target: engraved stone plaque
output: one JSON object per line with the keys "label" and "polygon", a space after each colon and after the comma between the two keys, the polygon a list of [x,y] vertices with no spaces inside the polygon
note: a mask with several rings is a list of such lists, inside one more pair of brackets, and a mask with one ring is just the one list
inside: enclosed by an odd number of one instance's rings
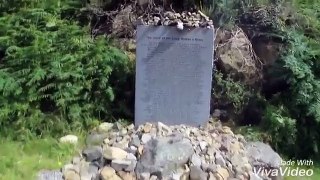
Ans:
{"label": "engraved stone plaque", "polygon": [[211,88],[213,61],[213,39],[214,33],[213,29],[197,28],[190,30],[180,30],[175,27],[163,26],[138,26],[137,33],[137,48],[135,106],[135,124],[138,125],[148,122],[161,122],[170,125],[177,125],[182,124],[194,126],[204,125],[209,119],[210,110]]}

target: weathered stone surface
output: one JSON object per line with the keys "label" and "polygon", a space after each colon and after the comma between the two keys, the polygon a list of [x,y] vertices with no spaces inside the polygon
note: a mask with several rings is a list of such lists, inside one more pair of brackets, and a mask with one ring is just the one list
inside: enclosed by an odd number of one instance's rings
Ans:
{"label": "weathered stone surface", "polygon": [[70,171],[67,171],[63,174],[64,180],[80,180],[81,179],[79,174],[74,171],[68,170]]}
{"label": "weathered stone surface", "polygon": [[[247,155],[249,159],[249,161],[252,166],[253,169],[254,167],[257,171],[259,168],[266,169],[278,169],[280,168],[282,159],[281,158],[270,146],[264,143],[260,142],[250,142],[245,145]],[[273,177],[276,178],[280,179],[282,178],[280,173],[278,173],[278,177]]]}
{"label": "weathered stone surface", "polygon": [[134,170],[136,166],[137,161],[135,160],[112,160],[111,165],[111,167],[115,169],[117,171],[126,171],[131,172],[129,171],[134,171]]}
{"label": "weathered stone surface", "polygon": [[122,149],[126,149],[127,148],[129,143],[126,139],[124,139],[120,140],[120,141],[113,144],[113,147],[116,147]]}
{"label": "weathered stone surface", "polygon": [[104,155],[103,153],[104,158],[109,160],[113,160],[117,159],[118,160],[122,160],[126,158],[128,154],[127,152],[122,149],[115,147],[104,147]]}
{"label": "weathered stone surface", "polygon": [[215,175],[211,172],[209,174],[209,180],[216,180],[216,179]]}
{"label": "weathered stone surface", "polygon": [[102,150],[101,146],[91,146],[93,147],[89,147],[85,148],[82,152],[82,155],[85,157],[86,161],[90,162],[94,161],[101,160],[102,156]]}
{"label": "weathered stone surface", "polygon": [[80,172],[79,174],[81,178],[81,180],[90,180],[94,179],[95,180],[98,176],[98,166],[95,165],[95,164],[88,162],[82,161],[80,164]]}
{"label": "weathered stone surface", "polygon": [[107,167],[104,167],[101,171],[100,176],[102,180],[121,180],[121,178],[117,175],[115,170],[113,168],[109,167],[105,166]]}
{"label": "weathered stone surface", "polygon": [[64,175],[67,171],[74,171],[78,173],[80,172],[80,168],[76,165],[72,164],[67,164],[63,166],[61,170],[61,171]]}
{"label": "weathered stone surface", "polygon": [[203,141],[202,140],[199,144],[200,147],[202,151],[205,150],[208,144],[207,142]]}
{"label": "weathered stone surface", "polygon": [[215,175],[215,176],[217,180],[227,180],[230,175],[229,174],[228,170],[224,168],[219,167],[218,166],[217,171]]}
{"label": "weathered stone surface", "polygon": [[76,156],[72,158],[72,161],[71,161],[73,165],[76,165],[80,163],[81,161],[81,157]]}
{"label": "weathered stone surface", "polygon": [[246,152],[248,156],[251,163],[252,164],[255,166],[263,167],[278,168],[280,167],[282,159],[281,158],[270,146],[264,143],[260,142],[250,142],[246,144]]}
{"label": "weathered stone surface", "polygon": [[159,172],[163,175],[167,175],[179,167],[185,164],[191,156],[193,154],[193,150],[192,146],[189,142],[182,139],[175,139],[171,137],[167,138],[160,138],[151,140],[147,143],[143,153],[140,160],[137,165],[137,171],[141,173],[144,172],[148,172],[152,173]]}
{"label": "weathered stone surface", "polygon": [[182,180],[189,180],[190,174],[190,170],[188,166],[186,164],[185,167],[178,168],[170,177],[163,177],[163,179],[170,179],[175,180],[173,179]]}
{"label": "weathered stone surface", "polygon": [[151,173],[145,172],[141,173],[140,172],[140,177],[137,179],[145,180],[149,180],[151,175],[149,174]]}
{"label": "weathered stone surface", "polygon": [[132,146],[139,147],[141,144],[141,142],[138,136],[137,135],[133,135],[132,139],[129,143],[130,147],[132,144]]}
{"label": "weathered stone surface", "polygon": [[195,166],[200,167],[202,162],[200,156],[198,154],[194,153],[191,157],[191,163]]}
{"label": "weathered stone surface", "polygon": [[153,125],[150,123],[146,123],[143,127],[143,132],[146,133],[150,133],[151,130]]}
{"label": "weathered stone surface", "polygon": [[207,175],[200,167],[196,166],[191,166],[190,169],[190,180],[207,180]]}
{"label": "weathered stone surface", "polygon": [[118,173],[120,178],[122,178],[122,180],[136,180],[136,176],[132,173],[121,171],[119,172]]}
{"label": "weathered stone surface", "polygon": [[170,129],[171,128],[161,122],[158,122],[157,124],[157,128],[160,134],[165,134],[163,133],[168,134],[172,133],[172,130]]}
{"label": "weathered stone surface", "polygon": [[104,133],[105,134],[100,134],[96,132],[93,132],[89,134],[86,138],[86,145],[89,146],[94,146],[101,145],[107,137],[108,135]]}
{"label": "weathered stone surface", "polygon": [[168,125],[186,124],[196,126],[205,124],[209,120],[213,58],[213,40],[214,34],[213,29],[206,29],[202,28],[190,30],[177,31],[176,27],[156,27],[138,26],[137,33],[137,53],[136,74],[135,119],[136,126],[148,122],[162,122]]}
{"label": "weathered stone surface", "polygon": [[152,139],[152,136],[149,134],[143,134],[141,138],[141,142],[144,144],[145,144]]}
{"label": "weathered stone surface", "polygon": [[220,152],[216,152],[215,157],[215,162],[216,164],[221,166],[224,167],[226,166],[226,162],[222,155],[221,156]]}

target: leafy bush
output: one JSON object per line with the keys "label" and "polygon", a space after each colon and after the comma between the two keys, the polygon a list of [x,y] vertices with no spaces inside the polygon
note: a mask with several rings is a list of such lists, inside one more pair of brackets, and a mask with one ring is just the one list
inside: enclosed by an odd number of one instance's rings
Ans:
{"label": "leafy bush", "polygon": [[23,10],[9,16],[0,17],[0,48],[5,52],[5,56],[0,59],[0,124],[3,134],[13,134],[18,135],[35,134],[39,135],[51,133],[56,135],[72,128],[87,128],[93,125],[96,119],[105,119],[111,116],[112,103],[115,99],[114,84],[125,84],[126,76],[130,70],[129,62],[124,54],[117,49],[109,46],[105,38],[99,36],[96,40],[91,39],[88,32],[71,22],[59,19],[56,15],[47,12],[42,9],[33,9],[29,10]]}
{"label": "leafy bush", "polygon": [[309,43],[312,42],[300,32],[292,29],[288,29],[287,34],[288,49],[284,52],[279,62],[279,66],[283,67],[282,72],[283,76],[289,84],[290,88],[287,92],[283,92],[273,98],[270,102],[273,105],[271,109],[267,109],[266,112],[265,120],[269,125],[268,130],[274,137],[274,146],[288,155],[303,158],[313,157],[317,156],[320,145],[320,133],[318,129],[320,128],[320,97],[320,75],[315,67],[319,67],[319,55],[317,50],[320,48],[320,44]]}
{"label": "leafy bush", "polygon": [[221,72],[217,71],[214,73],[213,90],[213,95],[215,104],[220,105],[227,107],[231,107],[233,112],[238,115],[241,114],[242,111],[249,101],[252,91],[247,87],[240,82],[238,81],[234,81],[232,78],[224,76]]}
{"label": "leafy bush", "polygon": [[269,142],[269,138],[267,133],[263,133],[265,132],[259,127],[255,126],[250,126],[251,125],[247,126],[241,126],[237,127],[234,129],[234,133],[238,134],[242,134],[246,140],[247,141],[256,141]]}
{"label": "leafy bush", "polygon": [[271,143],[276,150],[276,151],[281,152],[292,157],[293,156],[295,155],[293,150],[295,146],[297,135],[296,120],[291,118],[289,113],[288,110],[286,110],[284,106],[279,106],[281,105],[276,106],[268,105],[265,111],[264,117],[264,119],[262,127],[263,127],[265,131],[267,131],[270,136]]}
{"label": "leafy bush", "polygon": [[[283,38],[287,49],[282,51],[282,55],[272,68],[268,69],[275,78],[280,79],[284,79],[289,85],[289,90],[285,92],[281,92],[275,95],[264,104],[265,108],[263,117],[262,130],[269,134],[273,147],[279,151],[291,157],[302,158],[319,157],[320,139],[320,97],[320,42],[320,31],[319,10],[320,4],[318,1],[296,0],[287,8],[282,0],[274,1],[252,1],[252,4],[245,0],[243,5],[237,1],[228,2],[222,0],[220,1],[213,1],[213,7],[205,9],[218,22],[218,26],[233,23],[240,11],[246,11],[246,7],[261,5],[261,2],[268,5],[271,3],[279,5],[284,11],[282,15],[288,13],[289,15],[284,17],[285,22],[277,26],[276,21],[269,21],[276,24],[270,33]],[[252,91],[248,87],[244,87],[241,83],[237,83],[231,79],[226,78],[218,74],[215,80],[216,84],[214,90],[217,103],[226,102],[232,102],[233,107],[238,114],[248,102],[251,96],[259,101],[259,96],[251,95]],[[260,31],[265,32],[266,28],[261,28],[261,30],[257,29],[257,35]],[[224,16],[219,16],[219,11],[226,12]],[[274,16],[281,16],[281,14],[271,14]],[[291,5],[296,9],[290,9]],[[280,19],[283,17],[276,17],[275,18]],[[259,27],[264,27],[259,25],[255,24]]]}
{"label": "leafy bush", "polygon": [[21,9],[36,8],[40,8],[40,7],[45,9],[58,10],[66,8],[78,8],[82,7],[86,4],[86,0],[2,0],[0,6],[0,12],[3,13],[8,13],[17,12]]}
{"label": "leafy bush", "polygon": [[290,96],[295,98],[289,98],[285,100],[293,116],[299,119],[297,123],[299,141],[297,145],[303,147],[307,149],[301,148],[299,154],[304,154],[303,152],[318,154],[318,150],[320,146],[320,134],[318,130],[320,126],[320,89],[320,74],[316,73],[318,71],[315,67],[319,67],[319,54],[315,54],[316,50],[320,48],[320,44],[317,46],[310,46],[308,39],[297,33],[288,34],[291,41],[291,48],[283,58],[284,63],[284,67],[291,71],[288,75],[288,80],[291,86]]}

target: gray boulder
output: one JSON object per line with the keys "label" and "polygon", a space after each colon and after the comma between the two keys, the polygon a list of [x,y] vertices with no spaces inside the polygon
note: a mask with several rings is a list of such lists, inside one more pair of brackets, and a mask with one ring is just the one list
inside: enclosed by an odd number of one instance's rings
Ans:
{"label": "gray boulder", "polygon": [[101,160],[103,156],[102,152],[102,148],[99,146],[91,146],[93,147],[89,147],[85,148],[82,152],[82,155],[85,157],[86,161],[90,162],[95,161],[99,161]]}
{"label": "gray boulder", "polygon": [[143,153],[140,159],[137,164],[136,169],[137,173],[149,172],[151,174],[157,174],[158,178],[168,176],[175,171],[180,167],[187,163],[189,159],[192,155],[194,153],[192,145],[190,141],[178,136],[174,137],[160,137],[156,139],[152,139],[145,145]]}
{"label": "gray boulder", "polygon": [[[279,154],[274,151],[269,145],[262,142],[248,142],[245,147],[247,156],[249,158],[249,162],[257,172],[259,168],[266,169],[280,169],[282,159]],[[282,177],[280,177],[280,172],[278,177],[271,177],[269,178],[280,180],[278,179],[282,179]]]}
{"label": "gray boulder", "polygon": [[86,138],[86,145],[89,146],[98,146],[102,144],[104,140],[104,139],[108,137],[108,134],[104,133],[105,134],[100,134],[97,132],[91,132]]}

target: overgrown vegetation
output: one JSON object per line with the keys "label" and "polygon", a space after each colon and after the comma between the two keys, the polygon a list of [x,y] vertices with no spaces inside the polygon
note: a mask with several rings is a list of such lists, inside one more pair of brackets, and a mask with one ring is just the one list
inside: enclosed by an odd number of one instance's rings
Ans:
{"label": "overgrown vegetation", "polygon": [[249,87],[245,86],[241,82],[233,80],[233,79],[227,76],[224,76],[221,72],[217,71],[215,72],[214,73],[214,78],[213,87],[215,87],[213,90],[213,95],[215,100],[214,102],[215,106],[217,106],[228,107],[232,110],[235,115],[240,115],[244,108],[248,103],[252,95],[253,90],[249,90]]}
{"label": "overgrown vegetation", "polygon": [[112,109],[116,109],[112,103],[115,99],[121,101],[117,96],[122,92],[115,92],[115,89],[126,83],[126,79],[131,67],[127,57],[119,50],[109,45],[104,37],[91,38],[87,30],[79,26],[74,22],[61,19],[59,13],[46,11],[40,8],[22,9],[15,13],[0,18],[0,48],[4,55],[1,59],[0,66],[0,117],[1,135],[11,135],[18,138],[25,138],[29,135],[60,135],[64,132],[71,130],[86,129],[96,125],[97,120],[110,120],[112,116]]}
{"label": "overgrown vegetation", "polygon": [[[319,7],[319,2],[296,1],[297,14],[293,18],[293,24],[287,28],[286,35],[288,49],[284,51],[279,61],[278,66],[283,67],[281,73],[290,86],[289,90],[281,93],[273,97],[270,102],[273,110],[267,109],[265,115],[266,127],[273,137],[274,146],[280,151],[283,152],[291,157],[306,158],[312,157],[319,158],[320,136],[319,127],[320,118],[319,114],[320,106],[320,83],[319,64],[320,46],[317,35],[320,31],[320,21],[315,19],[320,14],[314,7]],[[317,15],[309,16],[311,11]],[[303,16],[305,21],[300,21]]]}
{"label": "overgrown vegetation", "polygon": [[[234,1],[230,5],[222,0],[220,1],[213,1],[214,6],[225,8],[228,16],[228,23],[234,24],[242,22],[236,20],[241,13],[253,8],[257,10],[263,8],[262,4],[268,4],[272,9],[272,4],[282,11],[278,14],[272,14],[268,18],[268,14],[264,14],[263,22],[256,22],[259,23],[268,22],[270,29],[257,29],[257,34],[260,31],[270,38],[274,36],[282,37],[285,43],[286,49],[282,51],[280,58],[267,70],[273,78],[283,79],[289,86],[288,90],[279,92],[267,100],[259,95],[254,97],[264,103],[264,108],[261,123],[257,130],[266,132],[269,140],[275,149],[291,158],[319,158],[320,138],[319,125],[320,119],[320,80],[319,62],[320,52],[319,35],[320,31],[319,10],[320,2],[316,1],[296,0],[288,2],[284,1],[252,1],[244,6],[241,6]],[[250,88],[240,88],[239,83],[229,78],[220,78],[223,76],[217,76],[215,80],[224,84],[216,83],[220,89],[214,89],[222,93],[231,88],[234,89],[231,93],[232,95],[227,94],[218,100],[224,99],[225,102],[233,103],[235,111],[238,111],[240,106],[243,110],[243,105],[247,104],[247,98],[238,98],[241,97],[247,97],[250,92]],[[226,24],[225,18],[219,16],[219,10],[215,9],[211,9],[211,16]],[[255,138],[262,138],[259,134]],[[239,107],[235,104],[241,104]],[[261,25],[266,27],[266,24]]]}
{"label": "overgrown vegetation", "polygon": [[[90,128],[100,120],[108,120],[132,116],[129,105],[132,97],[133,87],[128,85],[128,81],[132,81],[134,64],[130,63],[121,51],[111,46],[110,42],[103,36],[92,38],[87,27],[86,21],[81,22],[82,28],[77,21],[80,8],[87,2],[80,0],[67,1],[63,0],[56,1],[52,0],[43,1],[35,0],[15,0],[13,1],[2,1],[0,6],[0,118],[1,134],[20,139],[24,139],[34,135],[60,135],[66,131]],[[303,158],[319,156],[320,140],[319,124],[320,120],[320,65],[319,61],[320,53],[320,11],[320,1],[294,0],[287,3],[281,0],[252,0],[240,1],[216,0],[201,3],[202,10],[211,16],[216,26],[226,28],[243,22],[238,19],[240,15],[265,5],[282,9],[282,14],[262,13],[264,21],[259,23],[267,25],[273,29],[260,28],[266,37],[271,38],[275,36],[283,38],[286,48],[278,59],[269,70],[271,75],[281,78],[288,83],[289,89],[272,95],[271,98],[264,98],[262,94],[240,82],[218,72],[215,76],[214,94],[217,104],[224,104],[227,108],[231,107],[235,115],[239,117],[244,116],[243,111],[250,111],[249,103],[255,101],[260,103],[262,108],[261,116],[256,112],[256,118],[263,118],[259,127],[250,127],[250,132],[254,138],[263,139],[271,143],[277,151],[284,153],[290,157]],[[255,130],[260,131],[261,135],[255,135]],[[285,17],[279,17],[285,13]]]}
{"label": "overgrown vegetation", "polygon": [[[281,61],[284,68],[283,73],[286,73],[286,79],[290,85],[290,91],[281,93],[279,96],[272,98],[277,103],[274,103],[278,108],[284,106],[287,113],[282,117],[277,119],[281,120],[277,124],[280,128],[286,120],[290,120],[290,123],[286,125],[286,131],[281,131],[280,135],[285,137],[282,142],[277,135],[273,138],[282,143],[283,147],[287,147],[288,149],[284,148],[280,148],[280,150],[285,150],[285,152],[289,153],[293,156],[299,156],[306,158],[312,154],[318,156],[320,144],[320,134],[318,130],[320,126],[320,118],[319,114],[320,106],[320,101],[319,97],[320,89],[319,73],[313,68],[319,66],[319,59],[318,61],[319,54],[314,54],[315,52],[320,46],[315,46],[309,43],[310,41],[303,34],[293,31],[289,31],[288,37],[290,44],[290,48],[283,55]],[[266,115],[268,121],[275,121],[274,117]],[[290,143],[291,147],[293,144],[295,148],[288,148],[287,143]],[[287,141],[292,139],[296,141]],[[291,149],[295,149],[294,153]]]}

